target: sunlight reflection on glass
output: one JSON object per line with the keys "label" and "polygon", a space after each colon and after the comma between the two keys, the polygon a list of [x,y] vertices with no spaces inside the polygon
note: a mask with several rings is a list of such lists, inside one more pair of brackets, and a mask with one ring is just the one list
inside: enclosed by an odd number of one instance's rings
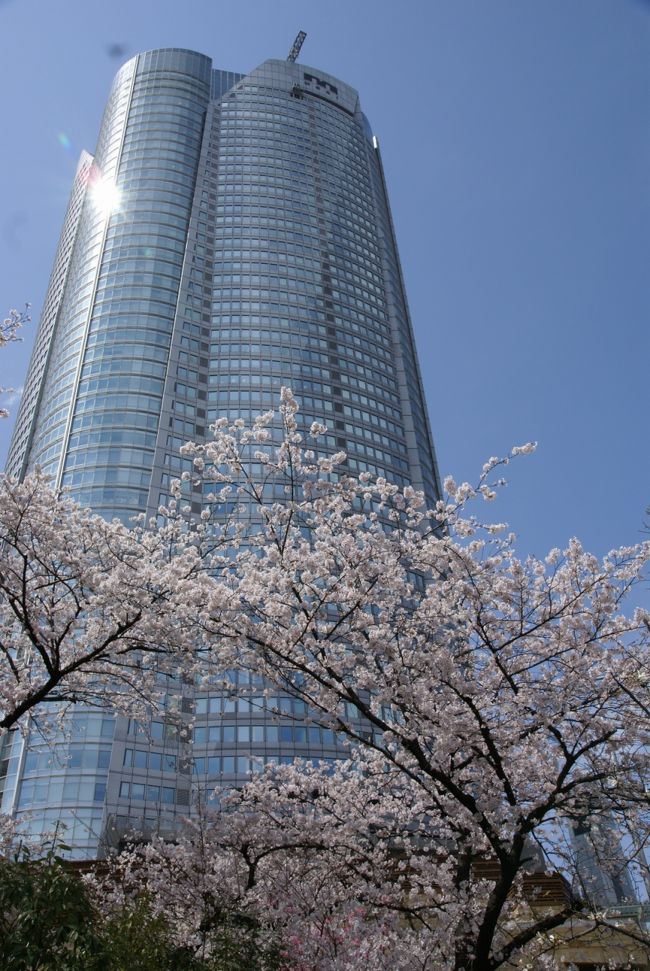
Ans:
{"label": "sunlight reflection on glass", "polygon": [[113,180],[103,176],[97,169],[90,180],[90,195],[94,206],[103,216],[107,218],[119,208],[121,193]]}

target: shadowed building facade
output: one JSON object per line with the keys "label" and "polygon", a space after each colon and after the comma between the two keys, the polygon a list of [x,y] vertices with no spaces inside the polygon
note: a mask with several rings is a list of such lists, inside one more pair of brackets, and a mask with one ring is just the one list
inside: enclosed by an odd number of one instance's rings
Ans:
{"label": "shadowed building facade", "polygon": [[[7,471],[19,477],[38,464],[79,501],[107,517],[153,516],[168,498],[170,481],[187,467],[178,450],[186,440],[203,441],[218,417],[248,419],[277,405],[281,385],[289,385],[301,403],[302,422],[325,421],[332,451],[346,450],[350,472],[369,471],[424,490],[430,505],[439,496],[436,466],[378,146],[353,88],[320,70],[289,61],[269,60],[247,75],[213,69],[210,58],[191,51],[167,49],[136,55],[117,73],[103,117],[95,156],[81,156],[7,463]],[[193,789],[236,784],[269,759],[289,761],[295,756],[330,759],[343,755],[331,730],[306,723],[303,704],[282,695],[270,702],[279,714],[267,714],[260,684],[233,670],[231,691],[191,696],[178,686],[176,711],[155,717],[146,732],[126,719],[82,711],[73,714],[69,734],[54,750],[16,740],[2,752],[3,811],[32,813],[34,829],[62,819],[76,854],[93,854],[131,827],[165,831],[190,810]],[[203,495],[195,488],[191,510],[200,512]]]}

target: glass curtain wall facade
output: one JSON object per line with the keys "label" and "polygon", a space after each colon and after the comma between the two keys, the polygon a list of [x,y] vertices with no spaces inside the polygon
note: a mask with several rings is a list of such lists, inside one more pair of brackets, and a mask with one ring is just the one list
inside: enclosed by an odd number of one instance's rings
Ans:
{"label": "glass curtain wall facade", "polygon": [[[109,518],[155,513],[186,464],[177,451],[186,440],[204,441],[215,418],[250,418],[277,405],[281,385],[291,386],[301,403],[302,421],[325,420],[331,449],[346,451],[351,472],[369,471],[424,490],[430,504],[439,496],[436,466],[378,146],[354,89],[323,71],[286,61],[269,60],[247,75],[213,69],[210,58],[194,52],[171,49],[138,54],[118,71],[103,117],[95,158],[84,155],[73,192],[6,470],[19,477],[38,463],[79,501]],[[291,761],[295,756],[332,760],[345,754],[331,731],[305,722],[303,704],[286,696],[263,700],[262,685],[233,670],[231,691],[195,695],[177,685],[174,712],[155,716],[149,728],[103,714],[76,712],[67,735],[54,749],[15,740],[6,744],[0,767],[3,811],[32,814],[32,827],[48,829],[61,818],[77,855],[100,853],[129,828],[165,832],[190,811],[194,790],[241,783],[268,760]],[[190,499],[194,513],[202,509],[199,489]],[[118,204],[106,207],[101,200],[114,191]]]}

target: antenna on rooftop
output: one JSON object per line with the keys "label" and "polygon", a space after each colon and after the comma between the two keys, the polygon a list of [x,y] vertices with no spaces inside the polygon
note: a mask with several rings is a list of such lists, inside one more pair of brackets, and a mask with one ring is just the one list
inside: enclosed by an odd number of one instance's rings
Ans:
{"label": "antenna on rooftop", "polygon": [[294,63],[296,61],[302,46],[307,35],[305,31],[300,31],[297,35],[294,41],[291,49],[287,57],[287,61]]}

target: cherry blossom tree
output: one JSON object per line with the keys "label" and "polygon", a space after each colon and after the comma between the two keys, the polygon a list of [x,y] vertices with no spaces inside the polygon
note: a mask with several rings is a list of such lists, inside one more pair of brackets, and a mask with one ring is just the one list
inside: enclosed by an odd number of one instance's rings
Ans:
{"label": "cherry blossom tree", "polygon": [[[570,921],[595,927],[609,922],[577,861],[573,830],[587,831],[604,869],[642,875],[648,838],[649,617],[645,610],[623,611],[625,598],[642,579],[650,553],[650,543],[614,551],[599,562],[575,541],[542,559],[517,557],[513,538],[500,523],[485,523],[472,508],[496,498],[505,466],[529,444],[486,463],[476,486],[446,481],[447,500],[429,511],[418,492],[354,470],[344,453],[329,456],[320,444],[327,431],[319,422],[301,432],[293,394],[284,389],[279,414],[268,413],[252,424],[216,422],[213,441],[182,449],[192,466],[174,484],[159,527],[109,525],[48,492],[42,480],[5,484],[0,503],[2,526],[1,611],[10,636],[4,643],[6,728],[47,699],[127,706],[152,691],[148,677],[166,663],[183,667],[187,676],[212,682],[231,668],[246,668],[265,679],[269,697],[284,691],[305,702],[309,722],[332,729],[347,742],[341,763],[270,766],[239,792],[222,793],[170,844],[155,840],[118,859],[114,876],[97,891],[105,901],[142,892],[171,919],[182,942],[208,954],[219,928],[243,927],[264,948],[280,940],[286,969],[486,971],[517,966],[542,967],[554,948],[553,936]],[[557,906],[546,905],[542,873],[558,872],[573,883]],[[209,502],[197,520],[183,497],[190,486],[201,486]],[[639,926],[624,925],[631,948],[649,943]]]}
{"label": "cherry blossom tree", "polygon": [[18,336],[18,332],[24,324],[29,322],[31,318],[29,314],[30,305],[28,302],[22,312],[12,308],[9,313],[0,326],[0,348],[11,342],[19,341],[22,339]]}
{"label": "cherry blossom tree", "polygon": [[[218,421],[212,443],[186,446],[198,479],[215,482],[214,523],[230,498],[249,508],[250,533],[224,568],[216,571],[200,620],[207,662],[232,668],[240,665],[305,701],[311,722],[332,728],[349,740],[351,762],[334,775],[334,785],[320,767],[303,765],[264,776],[239,798],[247,818],[259,802],[283,849],[309,842],[308,882],[299,852],[280,868],[284,889],[262,892],[268,915],[278,901],[310,898],[301,912],[300,941],[307,941],[306,926],[342,913],[341,937],[358,901],[360,939],[378,935],[372,961],[361,947],[341,964],[333,957],[307,955],[305,967],[379,967],[380,943],[393,940],[378,913],[391,915],[396,944],[387,943],[387,966],[483,971],[499,968],[547,942],[547,934],[585,910],[600,921],[583,878],[581,899],[568,893],[563,908],[531,909],[526,872],[559,870],[571,877],[575,844],[568,832],[588,818],[595,833],[608,831],[614,836],[599,846],[601,867],[619,869],[632,833],[638,847],[648,843],[648,612],[622,612],[623,600],[641,579],[650,553],[648,543],[614,551],[600,562],[575,541],[542,559],[516,557],[513,539],[501,524],[484,524],[469,511],[474,500],[492,501],[501,482],[501,471],[514,455],[532,451],[532,444],[515,449],[505,461],[491,459],[484,468],[477,486],[446,481],[448,500],[429,512],[412,488],[400,489],[380,478],[347,474],[345,455],[319,457],[299,433],[292,393],[285,390],[280,411],[283,439],[275,445],[273,415],[262,416],[251,429]],[[321,911],[314,899],[342,893],[345,908],[328,899]],[[262,827],[260,862],[276,856],[264,850],[269,837]],[[636,866],[646,866],[644,852],[636,852]],[[313,424],[315,445],[325,428]],[[240,844],[250,857],[255,840]]]}
{"label": "cherry blossom tree", "polygon": [[171,518],[163,529],[128,528],[116,520],[109,522],[81,508],[68,497],[56,494],[39,471],[19,483],[7,477],[0,479],[0,732],[23,726],[29,717],[42,721],[46,712],[61,711],[61,704],[78,703],[125,711],[149,710],[162,694],[156,678],[162,673],[177,673],[192,653],[186,614],[200,598],[202,565],[196,545],[182,541],[178,523]]}
{"label": "cherry blossom tree", "polygon": [[[29,309],[30,305],[26,304],[24,310],[20,311],[13,309],[9,311],[9,315],[4,319],[0,325],[0,349],[7,344],[19,341],[22,339],[18,336],[18,332],[22,326],[30,321]],[[0,408],[0,418],[8,417],[9,413],[6,408]],[[5,388],[0,386],[0,394],[11,393],[15,389],[9,388]]]}

